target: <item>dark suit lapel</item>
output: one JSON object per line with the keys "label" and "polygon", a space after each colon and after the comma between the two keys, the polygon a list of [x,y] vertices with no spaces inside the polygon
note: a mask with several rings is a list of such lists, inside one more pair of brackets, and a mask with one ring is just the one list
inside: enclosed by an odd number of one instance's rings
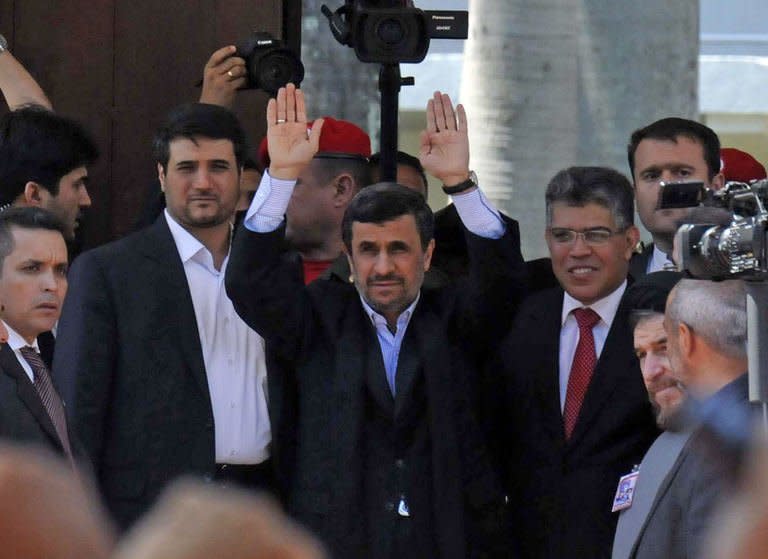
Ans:
{"label": "dark suit lapel", "polygon": [[533,358],[537,360],[538,366],[532,371],[534,388],[539,407],[542,411],[543,424],[550,434],[551,440],[564,440],[564,426],[560,404],[559,371],[559,346],[563,297],[563,290],[555,289],[549,299],[545,303],[546,312],[541,312],[538,308],[527,322],[537,333],[530,338],[540,340]]}
{"label": "dark suit lapel", "polygon": [[37,338],[38,345],[40,352],[40,354],[49,369],[52,369],[53,357],[55,345],[55,338],[51,330],[40,334]]}
{"label": "dark suit lapel", "polygon": [[17,393],[19,398],[26,406],[42,428],[58,447],[62,448],[58,435],[52,422],[43,404],[35,387],[17,360],[13,350],[6,344],[2,344],[0,351],[0,366],[3,372],[15,380],[17,384]]}
{"label": "dark suit lapel", "polygon": [[[399,416],[404,410],[408,402],[410,402],[415,380],[419,372],[420,363],[417,336],[414,331],[416,327],[413,323],[419,320],[414,316],[409,325],[402,343],[397,365],[396,380],[395,411],[395,417]],[[417,310],[416,313],[421,312]]]}
{"label": "dark suit lapel", "polygon": [[[370,340],[368,346],[371,350],[366,352],[366,360],[365,364],[366,378],[366,383],[372,397],[376,402],[378,406],[384,410],[391,418],[394,413],[395,400],[392,395],[386,376],[386,371],[383,360],[383,357],[377,335],[372,326],[367,325]],[[365,344],[365,341],[360,342]]]}
{"label": "dark suit lapel", "polygon": [[636,253],[632,255],[629,266],[629,275],[636,280],[646,275],[648,264],[653,252],[654,243],[650,243],[644,247],[641,253]]}
{"label": "dark suit lapel", "polygon": [[195,313],[185,272],[176,246],[163,213],[154,224],[145,230],[145,236],[137,241],[137,248],[147,259],[147,263],[155,267],[165,281],[153,288],[161,291],[160,296],[173,311],[178,320],[168,322],[174,324],[177,329],[178,336],[173,336],[179,343],[188,365],[204,394],[209,394],[207,379]]}
{"label": "dark suit lapel", "polygon": [[[366,367],[370,364],[371,354],[376,355],[371,349],[377,342],[357,297],[349,297],[338,328],[339,337],[336,346],[335,365],[329,372],[327,382],[332,383],[332,396],[335,401],[324,404],[334,408],[329,425],[330,436],[326,456],[332,458],[329,462],[336,468],[341,468],[335,473],[329,472],[331,483],[330,492],[340,510],[353,510],[349,517],[357,519],[362,512],[361,503],[356,500],[363,480],[364,460],[363,456],[362,429],[365,423],[364,411],[365,397]],[[342,470],[345,475],[336,475]]]}

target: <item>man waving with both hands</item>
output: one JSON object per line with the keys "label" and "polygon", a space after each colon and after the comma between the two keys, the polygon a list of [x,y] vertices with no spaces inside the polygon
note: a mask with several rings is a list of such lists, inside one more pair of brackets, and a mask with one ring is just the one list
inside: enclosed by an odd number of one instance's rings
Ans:
{"label": "man waving with both hands", "polygon": [[334,557],[425,557],[454,558],[503,556],[509,553],[503,538],[504,496],[492,470],[473,412],[481,355],[488,353],[505,331],[523,292],[524,276],[517,224],[500,216],[477,187],[475,176],[470,173],[466,115],[461,104],[455,110],[448,96],[437,93],[427,106],[427,130],[422,133],[420,159],[426,170],[442,181],[461,215],[472,258],[468,278],[442,290],[421,289],[434,249],[432,213],[421,196],[395,183],[380,183],[363,189],[349,205],[341,228],[353,283],[319,280],[304,286],[296,259],[284,258],[285,211],[300,172],[317,152],[322,118],[308,132],[303,93],[289,83],[267,106],[270,165],[234,242],[225,284],[238,313],[266,340],[272,377],[279,379],[278,401],[271,400],[276,462],[286,475],[288,510],[322,537]]}

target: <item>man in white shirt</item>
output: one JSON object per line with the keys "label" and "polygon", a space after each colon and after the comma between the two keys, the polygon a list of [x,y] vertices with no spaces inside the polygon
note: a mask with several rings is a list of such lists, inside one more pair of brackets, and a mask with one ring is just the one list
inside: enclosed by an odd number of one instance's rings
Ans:
{"label": "man in white shirt", "polygon": [[67,250],[64,238],[66,228],[53,214],[39,208],[13,208],[0,212],[0,315],[9,340],[0,347],[0,437],[43,445],[70,460],[74,458],[74,438],[67,424],[62,401],[51,380],[50,371],[38,352],[37,335],[49,331],[58,318],[67,288]]}
{"label": "man in white shirt", "polygon": [[271,429],[266,404],[266,372],[263,340],[240,320],[224,290],[224,275],[228,261],[232,228],[246,146],[245,135],[235,116],[223,107],[195,103],[174,110],[155,138],[155,152],[159,177],[168,207],[153,225],[126,238],[83,254],[73,265],[70,275],[72,287],[60,321],[54,369],[71,404],[68,412],[94,462],[100,489],[119,524],[125,527],[147,509],[168,482],[181,474],[196,474],[207,479],[236,482],[249,487],[271,486],[273,477],[270,460]]}
{"label": "man in white shirt", "polygon": [[611,513],[611,499],[620,475],[626,473],[642,456],[658,433],[635,357],[623,299],[630,256],[639,234],[633,223],[632,187],[626,178],[615,170],[599,167],[573,167],[559,172],[548,185],[546,195],[547,227],[545,232],[554,273],[562,287],[537,292],[524,302],[501,349],[496,370],[501,383],[492,393],[499,409],[496,414],[497,453],[504,468],[513,517],[511,527],[519,542],[521,557],[587,559],[609,556],[617,516]]}
{"label": "man in white shirt", "polygon": [[628,147],[628,162],[634,185],[634,191],[638,214],[644,226],[652,235],[653,243],[647,246],[642,253],[634,255],[629,272],[636,280],[646,273],[675,269],[671,256],[673,239],[679,221],[687,215],[689,209],[657,209],[660,182],[701,181],[707,188],[720,189],[725,182],[720,171],[721,162],[720,142],[715,132],[703,124],[687,119],[671,117],[662,119],[632,133]]}

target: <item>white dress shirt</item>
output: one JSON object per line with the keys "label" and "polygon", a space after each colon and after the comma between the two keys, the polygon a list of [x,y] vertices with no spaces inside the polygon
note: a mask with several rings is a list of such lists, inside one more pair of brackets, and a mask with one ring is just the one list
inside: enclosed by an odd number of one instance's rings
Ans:
{"label": "white dress shirt", "polygon": [[166,209],[165,217],[182,261],[193,303],[203,356],[214,418],[216,463],[256,464],[268,459],[271,431],[267,409],[267,378],[263,339],[245,324],[237,314],[225,291],[224,278],[229,255],[225,259],[219,271],[215,269],[212,255],[200,242],[174,220]]}
{"label": "white dress shirt", "polygon": [[579,328],[572,311],[583,307],[590,308],[600,316],[600,320],[593,328],[593,335],[595,344],[596,358],[599,359],[622,297],[627,285],[626,279],[617,289],[607,296],[590,305],[585,306],[566,292],[564,296],[561,320],[559,355],[559,387],[561,412],[564,407],[570,372],[578,343],[579,339]]}
{"label": "white dress shirt", "polygon": [[654,244],[652,255],[648,262],[647,269],[646,271],[648,274],[664,270],[666,265],[673,267],[668,269],[676,270],[676,266],[668,256],[667,254],[662,251]]}
{"label": "white dress shirt", "polygon": [[40,352],[36,337],[32,344],[26,342],[22,336],[7,324],[9,323],[3,321],[4,324],[8,333],[8,346],[12,349],[17,360],[33,384],[34,384],[34,374],[30,365],[21,353],[20,349],[26,347],[33,347],[38,353]]}

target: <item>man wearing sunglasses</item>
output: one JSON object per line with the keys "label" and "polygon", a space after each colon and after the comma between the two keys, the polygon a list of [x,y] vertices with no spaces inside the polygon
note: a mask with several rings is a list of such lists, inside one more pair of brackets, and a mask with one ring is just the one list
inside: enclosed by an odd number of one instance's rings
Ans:
{"label": "man wearing sunglasses", "polygon": [[633,347],[622,300],[626,288],[629,261],[639,234],[633,223],[633,192],[629,181],[617,171],[600,167],[573,167],[557,173],[546,189],[546,236],[554,273],[561,286],[534,294],[523,305],[501,350],[499,363],[502,395],[497,423],[499,455],[505,470],[508,494],[514,501],[511,527],[521,545],[521,557],[587,559],[609,556],[617,517],[612,511],[612,501],[619,477],[637,464],[657,433]]}

